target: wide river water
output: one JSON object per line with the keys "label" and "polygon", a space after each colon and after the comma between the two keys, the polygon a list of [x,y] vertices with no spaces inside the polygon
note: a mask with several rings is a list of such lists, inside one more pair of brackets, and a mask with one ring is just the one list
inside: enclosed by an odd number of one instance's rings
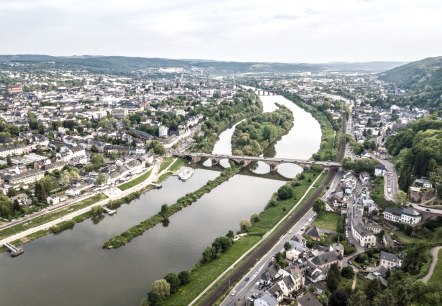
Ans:
{"label": "wide river water", "polygon": [[[26,253],[16,258],[11,258],[8,253],[0,253],[0,305],[31,305],[35,306],[62,305],[101,305],[118,306],[137,305],[149,290],[153,281],[162,277],[168,273],[189,270],[200,259],[203,249],[212,242],[215,237],[226,234],[228,230],[238,230],[240,220],[262,210],[270,197],[284,182],[255,176],[237,175],[204,196],[199,200],[170,218],[170,223],[166,228],[161,224],[151,229],[125,246],[114,250],[101,249],[103,244],[108,239],[158,212],[162,203],[172,204],[180,197],[199,188],[209,180],[218,176],[219,172],[208,169],[197,169],[192,177],[186,182],[179,181],[177,177],[171,176],[163,183],[163,189],[150,191],[128,205],[123,205],[114,216],[107,216],[97,224],[87,220],[57,235],[49,235],[24,245]],[[277,157],[297,158],[308,158],[319,149],[321,135],[320,127],[317,121],[309,114],[281,96],[265,96],[260,98],[264,104],[264,111],[273,111],[275,102],[285,105],[294,112],[294,126],[291,131],[275,144],[275,153]],[[223,132],[214,148],[214,153],[231,153],[230,139],[234,129],[230,129]],[[301,171],[296,165],[279,165],[278,171],[285,176],[292,177]],[[259,164],[254,171],[258,173],[266,172],[266,165]]]}

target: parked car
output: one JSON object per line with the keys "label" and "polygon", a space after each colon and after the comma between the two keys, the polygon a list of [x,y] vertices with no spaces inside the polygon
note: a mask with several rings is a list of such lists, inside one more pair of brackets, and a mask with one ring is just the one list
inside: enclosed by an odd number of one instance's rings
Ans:
{"label": "parked car", "polygon": [[236,294],[236,290],[234,290],[231,292],[231,296],[234,296]]}

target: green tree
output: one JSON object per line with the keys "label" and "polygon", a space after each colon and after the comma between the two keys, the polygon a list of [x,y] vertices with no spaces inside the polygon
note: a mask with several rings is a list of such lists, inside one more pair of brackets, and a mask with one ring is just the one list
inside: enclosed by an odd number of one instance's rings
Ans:
{"label": "green tree", "polygon": [[163,218],[167,218],[168,216],[168,215],[170,208],[167,204],[163,204],[161,207],[160,213],[159,213]]}
{"label": "green tree", "polygon": [[30,111],[28,113],[28,123],[31,130],[37,130],[38,127],[38,123],[36,115]]}
{"label": "green tree", "polygon": [[99,173],[95,181],[95,184],[99,186],[100,185],[102,185],[106,183],[107,182],[107,178],[103,173]]}
{"label": "green tree", "polygon": [[290,243],[288,241],[284,243],[284,248],[287,252],[288,251],[292,248]]}
{"label": "green tree", "polygon": [[157,280],[153,283],[151,291],[152,293],[158,295],[159,298],[163,300],[164,299],[170,295],[170,284],[164,279],[161,279]]}
{"label": "green tree", "polygon": [[408,198],[407,193],[401,190],[399,190],[395,195],[395,202],[403,206],[404,205],[408,202]]}
{"label": "green tree", "polygon": [[319,215],[325,212],[325,202],[321,199],[317,198],[319,199],[316,199],[313,205],[313,210]]}
{"label": "green tree", "polygon": [[234,237],[234,232],[231,230],[230,229],[226,235],[226,237],[233,239]]}
{"label": "green tree", "polygon": [[90,151],[93,153],[98,153],[98,149],[94,143],[91,147]]}
{"label": "green tree", "polygon": [[43,185],[39,182],[38,181],[35,185],[35,195],[38,200],[42,202],[46,202],[47,196],[46,190],[45,189]]}
{"label": "green tree", "polygon": [[96,153],[91,155],[91,162],[95,168],[99,168],[103,166],[105,162],[104,160],[104,156],[102,154]]}
{"label": "green tree", "polygon": [[109,159],[113,161],[115,161],[117,158],[117,153],[115,152],[110,152],[109,155]]}
{"label": "green tree", "polygon": [[[348,299],[348,306],[367,305],[367,299],[365,294],[364,291],[360,290],[357,290],[353,292]],[[394,305],[392,304],[384,304],[387,305]]]}
{"label": "green tree", "polygon": [[161,306],[162,304],[162,299],[156,292],[150,291],[148,294],[147,298],[147,302],[146,305],[151,306]]}
{"label": "green tree", "polygon": [[380,291],[380,284],[378,280],[376,279],[368,281],[368,282],[365,287],[365,294],[368,301],[373,301],[379,293]]}
{"label": "green tree", "polygon": [[279,199],[284,200],[291,198],[293,195],[293,190],[290,186],[286,185],[282,185],[278,190],[278,195]]}
{"label": "green tree", "polygon": [[258,214],[253,214],[250,219],[252,223],[256,223],[260,221],[260,218]]}
{"label": "green tree", "polygon": [[342,267],[341,275],[346,278],[350,279],[353,278],[354,274],[354,271],[352,267],[351,266],[347,266],[343,268]]}
{"label": "green tree", "polygon": [[327,288],[331,291],[329,292],[334,292],[338,287],[339,282],[340,278],[340,273],[339,268],[336,264],[332,264],[327,274]]}
{"label": "green tree", "polygon": [[180,284],[180,280],[178,276],[174,273],[169,273],[163,278],[169,283],[170,287],[170,293],[172,294],[177,292],[179,288]]}
{"label": "green tree", "polygon": [[191,279],[191,273],[188,271],[184,270],[180,272],[179,271],[178,277],[180,281],[180,284],[183,285],[190,283]]}
{"label": "green tree", "polygon": [[11,198],[12,197],[16,196],[17,194],[17,192],[15,188],[10,187],[7,192],[7,196]]}
{"label": "green tree", "polygon": [[333,291],[329,298],[328,305],[329,306],[347,306],[348,294],[344,289],[340,289]]}

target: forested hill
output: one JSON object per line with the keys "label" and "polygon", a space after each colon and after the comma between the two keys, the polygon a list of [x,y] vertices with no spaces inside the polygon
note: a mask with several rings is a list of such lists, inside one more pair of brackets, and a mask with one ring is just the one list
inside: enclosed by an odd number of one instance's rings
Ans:
{"label": "forested hill", "polygon": [[387,71],[379,74],[379,79],[386,81],[401,89],[405,89],[406,91],[405,96],[400,100],[398,104],[408,105],[412,105],[424,108],[430,108],[433,110],[437,110],[442,109],[442,56],[424,59],[420,61],[412,62]]}
{"label": "forested hill", "polygon": [[282,73],[305,72],[332,71],[344,71],[377,72],[384,71],[398,66],[403,63],[397,62],[362,62],[348,63],[342,62],[318,64],[298,63],[252,62],[220,61],[211,60],[183,59],[148,58],[140,57],[108,56],[63,56],[63,57],[44,55],[0,55],[0,68],[7,68],[14,64],[14,69],[27,69],[31,66],[33,70],[58,68],[65,69],[76,69],[87,70],[96,73],[127,73],[141,70],[149,68],[174,67],[179,68],[187,68],[194,67],[203,69],[207,72],[231,74],[244,73]]}
{"label": "forested hill", "polygon": [[390,153],[398,158],[396,166],[398,172],[399,178],[398,182],[401,189],[406,190],[411,184],[414,178],[418,178],[422,176],[429,177],[434,186],[438,189],[439,196],[442,196],[442,120],[435,114],[428,117],[422,118],[407,125],[405,129],[399,131],[396,135],[392,136],[387,139],[387,147]]}

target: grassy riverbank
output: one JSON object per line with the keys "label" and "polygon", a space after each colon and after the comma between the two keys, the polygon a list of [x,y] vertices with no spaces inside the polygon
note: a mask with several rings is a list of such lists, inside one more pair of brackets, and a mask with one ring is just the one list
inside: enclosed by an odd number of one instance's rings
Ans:
{"label": "grassy riverbank", "polygon": [[32,228],[46,223],[57,219],[67,214],[81,209],[103,200],[107,198],[107,196],[103,194],[99,194],[92,197],[86,199],[62,209],[40,216],[33,219],[29,221],[24,223],[18,224],[9,228],[0,231],[0,239],[6,238]]}
{"label": "grassy riverbank", "polygon": [[134,238],[142,234],[149,229],[169,218],[169,217],[195,202],[204,195],[232,177],[239,172],[240,168],[236,166],[234,166],[224,170],[221,175],[213,180],[209,180],[205,185],[196,191],[188,194],[178,199],[176,203],[170,206],[163,205],[160,212],[153,216],[139,223],[139,224],[112,238],[105,243],[102,247],[109,248],[117,248],[122,246],[129,242]]}
{"label": "grassy riverbank", "polygon": [[150,177],[152,170],[149,170],[149,171],[141,175],[134,179],[119,186],[118,187],[119,189],[123,191],[133,187],[143,182],[148,178]]}

